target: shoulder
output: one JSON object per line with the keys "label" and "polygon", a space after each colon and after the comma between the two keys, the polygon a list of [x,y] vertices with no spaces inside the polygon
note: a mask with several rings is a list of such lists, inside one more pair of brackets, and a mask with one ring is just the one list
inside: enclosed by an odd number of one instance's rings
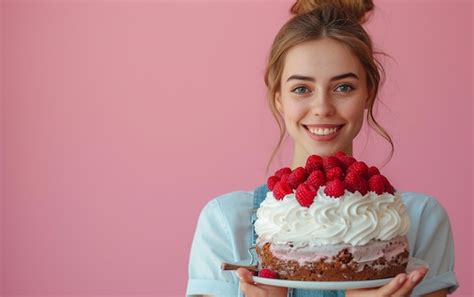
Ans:
{"label": "shoulder", "polygon": [[253,198],[253,191],[233,191],[235,192],[231,192],[223,194],[213,199],[213,201],[217,201],[214,203],[217,203],[223,206],[236,206],[244,204],[249,201]]}
{"label": "shoulder", "polygon": [[424,253],[430,250],[435,250],[437,249],[436,245],[440,245],[440,248],[445,248],[448,243],[452,245],[452,234],[451,227],[448,215],[446,211],[439,201],[433,197],[425,194],[412,192],[406,192],[401,194],[401,198],[406,206],[407,212],[410,219],[410,228],[407,235],[412,253]]}
{"label": "shoulder", "polygon": [[[216,223],[228,233],[232,234],[234,230],[240,226],[244,222],[250,221],[251,213],[253,206],[253,191],[236,191],[221,195],[207,202],[201,211],[199,218],[199,225],[212,225]],[[248,216],[248,220],[244,219]],[[208,221],[208,224],[204,223]]]}
{"label": "shoulder", "polygon": [[[194,240],[195,243],[204,242],[210,243],[216,241],[216,239],[221,239],[228,243],[232,243],[236,236],[236,231],[245,223],[249,224],[250,222],[251,206],[253,201],[251,192],[240,191],[225,194],[208,201],[201,211],[198,220],[195,233]],[[246,214],[249,219],[245,220]]]}
{"label": "shoulder", "polygon": [[435,198],[429,195],[423,193],[415,192],[401,192],[400,194],[401,198],[404,203],[412,206],[416,205],[419,206],[425,206],[428,204],[439,204]]}
{"label": "shoulder", "polygon": [[225,259],[228,261],[239,261],[245,259],[248,253],[248,249],[251,243],[251,222],[253,206],[253,191],[239,191],[221,195],[209,201],[202,210],[198,222],[196,232],[195,238],[205,237],[205,241],[214,244],[219,240],[226,244],[220,249],[229,249],[228,255],[232,254],[232,259]]}
{"label": "shoulder", "polygon": [[445,209],[438,200],[431,196],[425,194],[413,192],[405,192],[401,194],[401,198],[406,207],[410,222],[411,227],[409,236],[415,237],[418,241],[426,235],[438,231],[442,229],[446,232],[451,232],[449,217]]}
{"label": "shoulder", "polygon": [[214,215],[218,212],[223,215],[227,215],[231,214],[240,210],[244,210],[252,207],[253,201],[253,192],[249,191],[236,191],[234,192],[226,193],[214,198],[206,203],[201,212],[201,216]]}
{"label": "shoulder", "polygon": [[409,216],[412,221],[421,219],[421,217],[428,215],[435,215],[439,217],[447,218],[447,214],[444,208],[440,202],[435,198],[431,196],[422,193],[412,192],[403,192],[400,194],[402,202],[406,205]]}

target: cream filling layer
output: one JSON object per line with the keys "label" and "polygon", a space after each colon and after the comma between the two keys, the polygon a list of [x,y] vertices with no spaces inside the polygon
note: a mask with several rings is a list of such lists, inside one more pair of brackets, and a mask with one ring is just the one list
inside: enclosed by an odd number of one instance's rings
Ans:
{"label": "cream filling layer", "polygon": [[[406,236],[400,236],[387,241],[383,241],[373,240],[362,246],[353,246],[349,244],[344,244],[324,246],[316,246],[294,247],[287,245],[273,245],[269,248],[273,256],[284,261],[296,260],[301,267],[307,262],[317,262],[321,261],[329,263],[334,261],[332,257],[336,257],[338,253],[345,249],[352,254],[352,260],[358,264],[357,271],[361,271],[365,265],[369,265],[378,259],[382,257],[386,260],[386,265],[378,265],[376,269],[382,269],[388,266],[390,261],[394,260],[396,257],[409,249]],[[406,264],[407,259],[404,259],[399,265]],[[258,241],[258,245],[263,245],[265,242]]]}

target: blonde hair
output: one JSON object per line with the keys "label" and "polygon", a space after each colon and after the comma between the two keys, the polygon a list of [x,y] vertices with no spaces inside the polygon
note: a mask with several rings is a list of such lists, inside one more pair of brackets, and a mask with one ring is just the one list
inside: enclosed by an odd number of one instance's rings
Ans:
{"label": "blonde hair", "polygon": [[280,90],[281,80],[286,54],[289,49],[304,42],[325,38],[331,38],[347,46],[360,61],[365,70],[367,78],[367,87],[370,98],[366,120],[370,127],[391,144],[390,160],[394,152],[394,144],[389,134],[376,120],[373,113],[374,104],[376,99],[381,81],[384,76],[384,68],[375,55],[383,53],[374,51],[371,38],[361,25],[368,20],[368,15],[374,8],[372,0],[299,0],[291,7],[290,12],[294,15],[280,30],[276,36],[272,45],[268,59],[265,74],[265,83],[268,89],[267,98],[270,109],[279,127],[280,137],[267,165],[267,172],[283,141],[286,131],[283,119],[275,105],[275,95]]}

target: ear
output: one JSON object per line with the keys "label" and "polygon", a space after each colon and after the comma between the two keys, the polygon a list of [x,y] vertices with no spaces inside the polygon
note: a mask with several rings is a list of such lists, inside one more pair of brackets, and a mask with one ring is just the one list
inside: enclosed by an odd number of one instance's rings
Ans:
{"label": "ear", "polygon": [[279,91],[275,93],[275,95],[274,99],[276,108],[280,114],[283,114],[283,107],[281,101],[281,94]]}

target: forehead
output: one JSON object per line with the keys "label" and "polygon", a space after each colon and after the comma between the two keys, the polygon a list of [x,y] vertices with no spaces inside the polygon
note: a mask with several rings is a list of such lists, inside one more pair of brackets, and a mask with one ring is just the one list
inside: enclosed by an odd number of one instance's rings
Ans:
{"label": "forehead", "polygon": [[288,50],[285,60],[282,79],[284,80],[288,77],[295,74],[311,76],[317,79],[331,78],[331,77],[345,73],[352,72],[356,74],[360,77],[364,76],[364,70],[362,65],[358,59],[346,46],[339,42],[329,38],[315,40],[302,43],[293,47]]}

